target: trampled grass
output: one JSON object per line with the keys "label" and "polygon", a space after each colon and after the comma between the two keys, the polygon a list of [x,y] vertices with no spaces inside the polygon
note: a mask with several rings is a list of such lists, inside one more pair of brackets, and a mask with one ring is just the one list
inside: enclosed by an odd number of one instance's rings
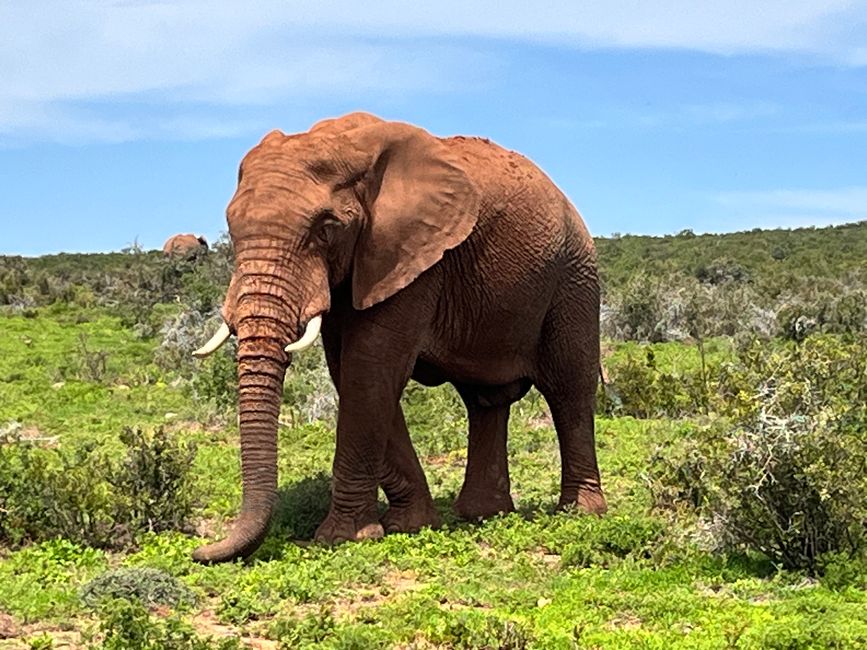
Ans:
{"label": "trampled grass", "polygon": [[[407,420],[445,524],[442,529],[325,549],[309,541],[327,506],[334,431],[328,420],[280,426],[280,506],[271,532],[260,550],[248,561],[205,568],[190,561],[190,551],[205,539],[224,532],[239,505],[240,487],[235,418],[195,397],[189,381],[152,363],[155,340],[139,338],[115,318],[97,310],[45,308],[26,315],[0,316],[0,428],[13,420],[35,444],[62,448],[91,440],[112,451],[124,426],[166,427],[198,443],[194,481],[201,505],[196,514],[200,536],[176,532],[143,535],[129,552],[90,549],[59,538],[15,550],[0,548],[0,648],[57,647],[196,647],[467,648],[867,648],[867,592],[852,585],[833,588],[827,582],[776,569],[763,557],[713,553],[676,531],[662,515],[652,513],[645,472],[656,445],[690,433],[688,421],[600,418],[597,423],[600,462],[611,509],[604,519],[553,512],[560,480],[556,437],[541,400],[534,392],[514,408],[509,442],[513,489],[518,512],[481,523],[459,522],[450,505],[460,487],[466,457],[465,418],[452,389],[411,387],[405,400]],[[195,605],[156,605],[142,615],[112,602],[94,610],[81,599],[82,587],[109,569],[157,568],[195,593]],[[654,346],[656,362],[678,370],[694,368],[699,359],[694,349],[679,343]],[[112,637],[111,626],[138,630],[141,646]],[[641,352],[634,343],[614,349],[614,357]],[[708,352],[721,358],[727,354],[724,341]]]}

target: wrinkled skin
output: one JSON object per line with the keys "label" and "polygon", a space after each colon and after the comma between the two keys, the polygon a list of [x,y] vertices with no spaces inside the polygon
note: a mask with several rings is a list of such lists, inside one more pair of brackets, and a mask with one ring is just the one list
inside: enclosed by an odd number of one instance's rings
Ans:
{"label": "wrinkled skin", "polygon": [[163,249],[163,253],[167,255],[188,258],[194,257],[208,250],[208,245],[206,239],[200,236],[198,237],[192,234],[176,234],[169,238],[164,244]]}
{"label": "wrinkled skin", "polygon": [[[309,132],[293,135],[272,132],[242,160],[237,190],[226,212],[237,266],[223,308],[224,319],[238,339],[239,407],[244,503],[229,539],[196,550],[196,559],[210,563],[252,554],[264,537],[276,499],[276,437],[282,382],[291,358],[283,346],[300,338],[311,318],[324,315],[322,334],[329,370],[340,396],[331,506],[315,537],[327,543],[381,536],[385,531],[413,531],[440,523],[421,467],[410,440],[398,398],[411,377],[425,384],[454,383],[469,413],[469,446],[465,482],[455,505],[460,516],[473,519],[512,510],[506,448],[509,406],[535,384],[550,405],[563,459],[560,504],[600,515],[606,510],[595,453],[593,411],[599,361],[599,286],[593,241],[578,213],[552,182],[529,160],[483,139],[459,137],[439,139],[416,127],[357,113],[316,124]],[[376,509],[377,487],[382,485],[390,506],[381,519]]]}

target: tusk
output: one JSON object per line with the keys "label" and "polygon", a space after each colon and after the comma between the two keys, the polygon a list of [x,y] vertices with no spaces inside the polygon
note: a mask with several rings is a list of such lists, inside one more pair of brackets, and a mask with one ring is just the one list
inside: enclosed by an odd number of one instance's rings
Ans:
{"label": "tusk", "polygon": [[288,345],[284,348],[286,352],[299,352],[311,346],[319,334],[322,321],[322,315],[317,315],[309,321],[302,337],[297,341]]}
{"label": "tusk", "polygon": [[223,345],[230,335],[230,330],[228,325],[224,322],[208,342],[203,346],[192,353],[194,357],[201,358],[209,356]]}

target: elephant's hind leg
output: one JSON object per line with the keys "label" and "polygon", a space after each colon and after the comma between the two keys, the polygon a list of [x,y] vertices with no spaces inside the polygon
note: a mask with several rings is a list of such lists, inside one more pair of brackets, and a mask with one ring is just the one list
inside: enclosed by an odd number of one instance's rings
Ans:
{"label": "elephant's hind leg", "polygon": [[[558,438],[561,458],[561,492],[558,507],[576,506],[582,511],[593,514],[604,514],[608,508],[603,495],[595,448],[594,415],[599,362],[598,320],[589,315],[575,323],[573,316],[587,310],[589,299],[585,298],[570,308],[550,315],[543,336],[543,344],[540,350],[537,386],[549,405]],[[569,314],[568,320],[562,314]]]}
{"label": "elephant's hind leg", "polygon": [[424,473],[409,436],[402,410],[398,408],[396,420],[387,445],[385,462],[380,483],[389,502],[389,507],[382,517],[380,521],[386,533],[401,532],[416,532],[425,526],[440,527],[440,517],[434,505]]}
{"label": "elephant's hind leg", "polygon": [[469,435],[465,481],[454,505],[456,513],[462,518],[469,520],[481,519],[515,510],[510,491],[507,449],[508,420],[511,401],[492,404],[470,386],[456,386],[468,410]]}

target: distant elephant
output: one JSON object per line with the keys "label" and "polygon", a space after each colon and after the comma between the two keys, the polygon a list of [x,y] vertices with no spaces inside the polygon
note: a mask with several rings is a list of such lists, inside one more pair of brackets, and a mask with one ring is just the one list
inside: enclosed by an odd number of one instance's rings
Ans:
{"label": "distant elephant", "polygon": [[[209,355],[234,333],[238,338],[239,402],[243,495],[240,516],[227,539],[195,550],[197,561],[224,561],[252,553],[263,540],[275,505],[277,484],[277,431],[284,375],[294,353],[313,343],[321,330],[329,370],[340,396],[330,511],[316,532],[316,539],[327,542],[379,537],[387,531],[413,531],[439,522],[428,486],[408,433],[399,400],[410,377],[428,386],[452,382],[469,412],[469,443],[465,482],[455,505],[459,515],[473,519],[512,510],[506,444],[509,407],[535,384],[550,405],[562,459],[560,506],[574,505],[591,514],[606,512],[594,445],[594,403],[599,365],[599,284],[594,244],[579,214],[557,187],[532,162],[485,139],[466,137],[438,138],[415,126],[357,113],[317,123],[309,132],[291,135],[271,131],[241,162],[237,189],[226,211],[237,263],[222,310],[224,325],[196,355]],[[390,506],[381,519],[377,511],[377,486],[383,487]]]}
{"label": "distant elephant", "polygon": [[188,259],[193,258],[208,250],[208,244],[206,239],[202,236],[196,236],[193,234],[176,234],[169,238],[164,244],[163,249],[163,253],[170,256],[181,257]]}

